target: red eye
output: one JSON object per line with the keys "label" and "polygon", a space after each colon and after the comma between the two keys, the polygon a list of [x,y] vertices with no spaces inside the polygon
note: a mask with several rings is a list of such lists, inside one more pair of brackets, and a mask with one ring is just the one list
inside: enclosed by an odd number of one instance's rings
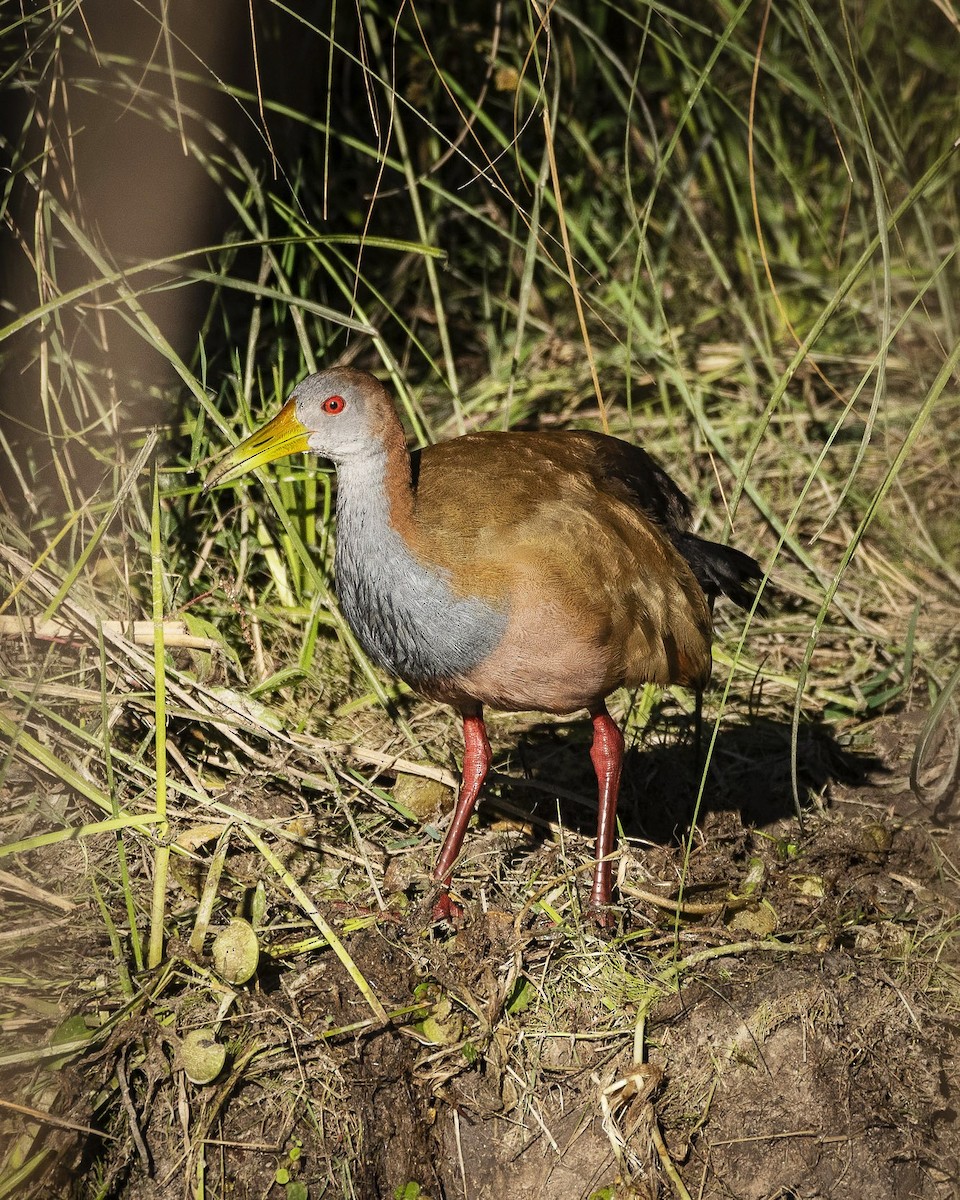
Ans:
{"label": "red eye", "polygon": [[338,415],[346,408],[346,402],[342,396],[336,395],[327,397],[323,402],[322,407],[323,411],[330,415]]}

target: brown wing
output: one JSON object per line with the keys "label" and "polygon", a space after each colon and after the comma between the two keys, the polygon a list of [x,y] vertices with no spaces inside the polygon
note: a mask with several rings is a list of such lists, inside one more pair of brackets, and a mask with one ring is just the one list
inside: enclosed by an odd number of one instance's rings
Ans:
{"label": "brown wing", "polygon": [[420,558],[445,568],[456,590],[510,610],[510,622],[503,643],[474,679],[461,682],[478,698],[502,708],[537,708],[564,711],[589,706],[620,685],[649,681],[703,685],[710,673],[711,618],[704,593],[667,532],[684,528],[689,508],[681,492],[644,452],[601,435],[574,433],[473,434],[423,450],[414,461],[416,497],[410,545]]}

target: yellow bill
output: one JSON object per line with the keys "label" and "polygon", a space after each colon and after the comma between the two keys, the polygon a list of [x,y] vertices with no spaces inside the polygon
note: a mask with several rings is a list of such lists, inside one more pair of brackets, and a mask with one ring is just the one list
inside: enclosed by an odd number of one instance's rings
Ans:
{"label": "yellow bill", "polygon": [[308,450],[308,431],[296,416],[295,401],[289,400],[275,417],[223,456],[206,478],[203,491],[207,491],[218,483],[230,482],[255,468],[282,457]]}

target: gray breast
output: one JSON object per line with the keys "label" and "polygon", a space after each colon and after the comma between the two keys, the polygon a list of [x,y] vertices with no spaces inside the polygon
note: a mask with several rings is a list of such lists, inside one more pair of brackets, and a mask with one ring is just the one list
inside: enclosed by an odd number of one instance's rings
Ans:
{"label": "gray breast", "polygon": [[506,630],[507,614],[476,598],[457,596],[442,572],[418,561],[388,520],[386,499],[378,480],[368,478],[364,487],[341,466],[337,508],[336,582],[341,609],[368,656],[381,667],[414,686],[467,674],[495,649]]}

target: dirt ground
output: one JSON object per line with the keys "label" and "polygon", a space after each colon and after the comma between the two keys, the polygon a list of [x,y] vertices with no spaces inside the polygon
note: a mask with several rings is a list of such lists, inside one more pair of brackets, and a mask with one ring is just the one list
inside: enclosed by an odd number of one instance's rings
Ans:
{"label": "dirt ground", "polygon": [[[506,802],[530,814],[538,797],[519,780],[497,786],[470,836],[461,885],[467,908],[455,931],[430,928],[423,893],[410,887],[432,859],[432,840],[406,857],[404,869],[384,873],[384,911],[320,902],[348,953],[394,1020],[386,1027],[329,950],[291,947],[282,923],[266,926],[258,975],[240,987],[211,984],[210,958],[170,946],[171,966],[143,983],[108,1037],[54,1072],[46,1065],[46,1105],[35,1103],[41,1071],[35,1063],[10,1072],[3,1094],[33,1102],[82,1129],[46,1127],[35,1144],[49,1156],[23,1195],[153,1197],[541,1198],[665,1197],[940,1199],[958,1195],[955,781],[932,807],[909,789],[910,761],[925,714],[914,710],[874,722],[867,750],[842,747],[817,727],[800,740],[802,780],[820,798],[806,811],[802,831],[791,811],[787,731],[770,723],[726,729],[715,750],[716,782],[709,786],[678,906],[682,851],[674,806],[690,771],[690,746],[657,745],[633,759],[621,813],[629,842],[620,869],[618,926],[599,932],[576,908],[586,874],[591,811],[562,805],[564,841],[517,817],[503,819]],[[574,787],[585,756],[576,725],[520,730],[521,749],[537,776],[571,769]],[[189,1029],[216,1026],[229,1055],[211,1084],[195,1084],[178,1068]],[[59,1014],[91,1010],[91,986],[109,968],[107,944],[74,942],[78,983],[60,996]],[[329,862],[310,856],[287,863],[305,881],[329,875]],[[926,779],[951,766],[951,744],[929,755]],[[242,854],[227,873],[239,895],[248,881]],[[24,1120],[0,1110],[0,1122],[11,1135]],[[93,905],[75,930],[97,929]],[[263,793],[265,812],[279,801]]]}

